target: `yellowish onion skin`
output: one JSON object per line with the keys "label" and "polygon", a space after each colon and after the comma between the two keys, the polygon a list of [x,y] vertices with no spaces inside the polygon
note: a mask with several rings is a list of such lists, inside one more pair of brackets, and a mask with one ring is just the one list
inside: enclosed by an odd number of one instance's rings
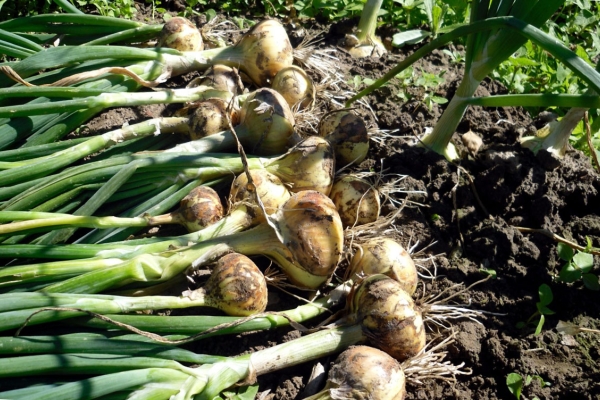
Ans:
{"label": "yellowish onion skin", "polygon": [[329,195],[336,206],[345,227],[352,227],[356,225],[362,225],[374,222],[379,218],[381,207],[379,193],[369,182],[352,175],[346,175],[336,179]]}
{"label": "yellowish onion skin", "polygon": [[[233,181],[230,192],[229,203],[233,205],[239,203],[252,204],[256,203],[255,196],[257,194],[263,204],[265,210],[268,215],[274,214],[291,196],[289,191],[277,176],[264,169],[249,170],[253,185],[249,185],[248,177],[245,172],[241,174]],[[253,217],[254,223],[259,223],[265,221],[265,216],[256,206],[248,211],[256,215]]]}
{"label": "yellowish onion skin", "polygon": [[367,277],[357,285],[352,296],[350,306],[353,317],[356,323],[360,323],[365,334],[370,344],[384,351],[399,361],[403,361],[418,354],[426,345],[425,329],[421,312],[409,294],[403,290],[398,282],[384,275],[376,274]]}
{"label": "yellowish onion skin", "polygon": [[244,255],[236,253],[231,253],[219,258],[209,278],[203,288],[189,294],[189,296],[205,296],[207,306],[215,307],[232,316],[247,316],[257,314],[265,311],[267,305],[268,295],[266,279],[254,262]]}
{"label": "yellowish onion skin", "polygon": [[307,190],[315,190],[325,195],[329,195],[333,183],[335,171],[335,161],[333,148],[325,139],[315,136],[310,136],[297,144],[285,154],[273,161],[271,164],[267,165],[267,169],[275,174],[284,181],[290,183],[289,190],[295,193]]}
{"label": "yellowish onion skin", "polygon": [[405,385],[406,381],[404,373],[398,361],[383,351],[372,347],[359,345],[351,347],[340,354],[337,358],[329,372],[326,386],[321,393],[308,398],[305,400],[344,399],[353,399],[402,400],[406,397]]}
{"label": "yellowish onion skin", "polygon": [[174,17],[165,23],[159,36],[157,46],[172,48],[182,52],[189,51],[200,51],[204,49],[204,45],[200,31],[188,19],[181,17]]}
{"label": "yellowish onion skin", "polygon": [[288,149],[294,129],[295,122],[293,114],[284,98],[277,92],[269,88],[261,88],[250,94],[242,106],[240,113],[240,124],[236,130],[243,145],[250,150],[252,154],[261,155],[275,155],[283,153]]}
{"label": "yellowish onion skin", "polygon": [[293,65],[280,70],[275,76],[270,87],[281,94],[292,108],[304,109],[309,107],[314,102],[315,96],[315,88],[312,80],[302,68]]}
{"label": "yellowish onion skin", "polygon": [[190,109],[191,113],[189,117],[189,135],[191,140],[195,140],[230,129],[228,124],[237,122],[237,117],[234,113],[230,113],[227,109],[227,104],[224,100],[217,98],[212,98],[197,103]]}
{"label": "yellowish onion skin", "polygon": [[[342,254],[344,237],[342,224],[334,205],[328,197],[317,191],[302,191],[293,195],[280,209],[276,215],[278,229],[283,242],[290,251],[297,265],[314,277],[322,277],[324,282],[330,278],[339,262]],[[302,272],[297,274],[293,271],[286,270],[291,281],[303,287],[311,287],[302,281]]]}
{"label": "yellowish onion skin", "polygon": [[383,274],[399,282],[401,286],[408,294],[412,295],[416,290],[418,282],[418,274],[413,260],[408,252],[397,242],[388,238],[373,238],[362,244],[358,245],[359,249],[354,254],[350,263],[349,271],[353,280],[360,276],[376,274]]}
{"label": "yellowish onion skin", "polygon": [[367,128],[364,120],[360,117],[347,110],[341,110],[327,115],[322,118],[319,124],[319,136],[323,137],[331,143],[335,151],[338,167],[354,164],[358,164],[366,158],[369,147],[369,140]]}
{"label": "yellowish onion skin", "polygon": [[161,216],[148,218],[149,225],[158,225],[164,223],[178,223],[184,225],[189,232],[196,232],[220,220],[224,214],[224,209],[219,196],[215,190],[207,186],[199,186],[192,189],[180,202],[179,208],[172,213]]}
{"label": "yellowish onion skin", "polygon": [[216,61],[234,67],[239,67],[256,86],[263,87],[270,86],[272,80],[280,70],[293,64],[293,50],[286,31],[281,23],[272,19],[267,19],[256,24],[245,34],[241,38],[232,49],[216,57]]}

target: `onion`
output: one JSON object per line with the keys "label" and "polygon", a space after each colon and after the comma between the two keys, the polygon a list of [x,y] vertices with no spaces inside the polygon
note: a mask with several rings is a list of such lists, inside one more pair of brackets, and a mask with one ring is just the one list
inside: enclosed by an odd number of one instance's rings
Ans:
{"label": "onion", "polygon": [[359,345],[351,347],[340,354],[329,372],[325,388],[320,392],[304,400],[362,399],[393,400],[403,400],[406,394],[405,385],[405,375],[398,361],[386,353],[373,347]]}
{"label": "onion", "polygon": [[233,112],[230,113],[227,109],[227,104],[225,100],[218,98],[212,98],[196,103],[187,110],[191,113],[189,116],[189,135],[192,140],[196,140],[206,136],[212,135],[223,131],[229,129],[229,123],[236,124],[238,121],[237,113]]}
{"label": "onion", "polygon": [[293,65],[280,70],[274,78],[270,87],[281,94],[292,108],[296,107],[302,109],[309,107],[315,100],[316,90],[312,80],[302,68]]}
{"label": "onion", "polygon": [[217,308],[232,316],[246,316],[264,312],[267,305],[268,296],[266,279],[254,262],[244,255],[236,253],[231,253],[219,258],[209,278],[203,287],[192,291],[187,291],[183,294],[195,301],[203,298],[207,306]]}
{"label": "onion", "polygon": [[345,227],[351,227],[357,225],[362,225],[376,221],[380,214],[381,205],[378,190],[373,187],[369,182],[352,175],[346,175],[336,179],[329,195],[336,206]]}
{"label": "onion", "polygon": [[314,136],[310,136],[297,144],[288,152],[275,160],[267,166],[268,170],[276,175],[283,181],[290,184],[290,192],[298,192],[306,190],[315,190],[327,195],[330,193],[333,182],[335,167],[335,162],[333,150],[330,144],[325,139]]}
{"label": "onion", "polygon": [[368,240],[366,243],[359,244],[359,249],[352,257],[349,268],[351,279],[355,280],[359,276],[377,274],[383,274],[399,282],[404,290],[411,295],[415,292],[418,281],[418,274],[414,262],[408,253],[400,244],[393,240],[388,238],[376,238]]}
{"label": "onion", "polygon": [[[259,197],[267,214],[274,214],[291,196],[289,191],[277,176],[263,169],[249,171],[253,184],[250,188],[247,174],[245,173],[239,175],[232,184],[229,201],[231,205],[244,204],[256,204],[256,195]],[[252,216],[254,224],[265,220],[264,213],[254,208],[247,210]]]}
{"label": "onion", "polygon": [[286,31],[279,21],[268,19],[260,22],[253,26],[240,40],[232,49],[231,53],[237,53],[237,57],[226,58],[221,55],[218,57],[221,62],[234,67],[238,67],[247,74],[250,79],[258,86],[268,86],[277,73],[283,68],[291,66],[293,62],[293,50]]}
{"label": "onion", "polygon": [[179,51],[200,51],[204,49],[204,45],[200,31],[188,20],[182,17],[173,17],[165,23],[159,36],[157,46],[160,47],[167,47],[175,49]]}
{"label": "onion", "polygon": [[[210,67],[203,75],[192,80],[186,87],[189,88],[193,88],[201,86],[207,86],[212,88],[216,91],[231,94],[223,99],[230,100],[233,96],[237,96],[243,92],[244,87],[239,75],[237,69],[221,64],[217,64]],[[221,97],[219,92],[216,97]]]}
{"label": "onion", "polygon": [[360,117],[347,110],[341,110],[329,114],[323,117],[319,124],[319,135],[329,141],[333,146],[335,151],[338,167],[345,166],[354,163],[358,164],[365,159],[369,148],[369,139],[367,129],[364,120]]}
{"label": "onion", "polygon": [[216,222],[222,218],[224,214],[224,210],[219,196],[215,190],[207,186],[197,186],[190,191],[180,202],[179,208],[173,212],[168,214],[148,218],[148,225],[172,224],[174,223],[184,225],[189,232],[193,232],[198,231]]}
{"label": "onion", "polygon": [[356,286],[350,302],[351,320],[360,324],[365,335],[371,344],[387,353],[398,360],[403,361],[418,354],[426,345],[425,330],[421,310],[417,307],[409,294],[403,290],[400,283],[384,275],[377,274],[368,276]]}

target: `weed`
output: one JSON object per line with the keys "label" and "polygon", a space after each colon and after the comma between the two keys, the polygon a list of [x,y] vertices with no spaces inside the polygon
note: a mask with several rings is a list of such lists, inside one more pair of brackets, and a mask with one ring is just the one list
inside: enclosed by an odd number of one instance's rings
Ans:
{"label": "weed", "polygon": [[541,284],[538,290],[539,300],[536,304],[537,311],[529,317],[527,321],[517,323],[517,328],[524,328],[527,326],[536,324],[536,318],[537,320],[537,324],[535,332],[535,335],[539,335],[542,329],[545,322],[546,316],[554,314],[554,311],[550,310],[547,306],[552,302],[553,296],[551,288],[545,284]]}
{"label": "weed", "polygon": [[[541,376],[537,375],[527,375],[524,381],[523,378],[520,374],[516,373],[508,373],[506,380],[506,384],[509,390],[517,399],[521,398],[523,388],[531,384],[535,380],[539,381],[542,388],[551,385],[551,383],[544,380]],[[537,396],[531,400],[540,400]]]}
{"label": "weed", "polygon": [[[584,251],[575,251],[570,247],[562,243],[558,243],[557,248],[558,254],[561,259],[566,262],[559,273],[557,279],[560,281],[567,283],[571,283],[582,280],[585,287],[591,290],[600,290],[600,285],[598,277],[596,274],[589,272],[592,270],[594,263],[593,255]],[[586,249],[591,251],[592,245],[591,240],[587,237],[587,244]]]}

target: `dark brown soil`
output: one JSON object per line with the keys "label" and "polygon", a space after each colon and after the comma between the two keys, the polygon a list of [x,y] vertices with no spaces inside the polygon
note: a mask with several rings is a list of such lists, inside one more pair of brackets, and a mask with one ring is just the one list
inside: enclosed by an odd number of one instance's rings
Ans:
{"label": "dark brown soil", "polygon": [[[460,298],[470,308],[488,313],[474,321],[466,319],[447,322],[456,333],[455,340],[447,348],[449,362],[473,371],[470,375],[458,375],[455,382],[430,379],[420,384],[408,383],[408,399],[512,399],[506,383],[507,374],[515,372],[525,377],[537,375],[550,385],[542,387],[536,379],[523,389],[523,398],[558,399],[600,399],[600,335],[591,333],[567,336],[558,333],[555,328],[559,320],[594,329],[600,329],[600,303],[598,293],[587,289],[580,283],[568,285],[553,280],[563,264],[557,255],[556,241],[540,233],[522,233],[517,227],[544,229],[583,245],[590,239],[595,247],[600,247],[600,176],[583,153],[570,149],[558,168],[550,170],[528,150],[521,148],[517,141],[520,134],[536,125],[524,110],[512,108],[496,109],[469,108],[459,127],[453,142],[463,151],[460,136],[470,130],[483,138],[483,146],[476,155],[468,155],[458,164],[450,163],[441,156],[414,145],[416,137],[435,125],[444,107],[434,104],[430,111],[421,101],[424,92],[416,88],[408,88],[413,99],[403,103],[397,95],[398,87],[386,86],[367,99],[374,112],[364,114],[381,129],[393,131],[385,140],[373,140],[368,160],[360,167],[408,176],[402,182],[405,191],[427,191],[423,194],[396,195],[397,200],[413,200],[394,221],[398,231],[397,238],[406,246],[417,243],[415,251],[424,250],[417,258],[436,257],[422,264],[432,270],[435,263],[437,277],[424,285],[429,293],[435,293],[456,283],[469,285],[486,277],[482,269],[496,270],[497,277],[475,286]],[[236,355],[299,337],[301,333],[290,328],[252,334],[212,339],[192,345],[194,351],[227,355]],[[258,378],[260,399],[300,399],[314,364],[306,364]],[[406,47],[380,59],[352,59],[341,52],[337,54],[349,80],[356,76],[377,78],[413,50]],[[444,75],[445,83],[434,89],[437,96],[450,98],[462,74],[462,65],[453,63],[445,53],[437,51],[418,64],[417,69]],[[87,125],[90,131],[101,131],[120,125],[125,121],[159,115],[165,111],[155,106],[134,110],[111,110]],[[535,324],[522,328],[516,326],[536,312],[539,285],[546,283],[552,288],[554,299],[548,307],[556,313],[548,316],[540,335],[534,335]],[[270,308],[284,309],[299,304],[292,297],[275,290]],[[347,25],[339,24],[329,28],[322,46],[334,46]],[[480,89],[480,94],[505,92],[499,84],[487,80]],[[449,329],[437,333],[432,326],[430,338],[450,335]],[[319,360],[326,368],[334,358]],[[318,321],[310,321],[307,326],[314,326]]]}

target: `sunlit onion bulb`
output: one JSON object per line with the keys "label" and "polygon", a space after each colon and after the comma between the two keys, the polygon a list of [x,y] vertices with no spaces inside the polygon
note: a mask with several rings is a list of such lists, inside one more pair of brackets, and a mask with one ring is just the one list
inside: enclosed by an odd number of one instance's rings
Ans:
{"label": "sunlit onion bulb", "polygon": [[326,386],[321,392],[305,399],[306,400],[360,399],[395,400],[403,400],[406,394],[405,385],[405,375],[398,361],[383,351],[367,346],[353,346],[340,354],[329,371]]}
{"label": "sunlit onion bulb", "polygon": [[362,118],[347,110],[342,110],[328,114],[322,118],[319,124],[319,135],[329,141],[334,148],[337,163],[339,168],[353,163],[357,164],[361,162],[366,158],[369,147],[369,139],[366,124]]}
{"label": "sunlit onion bulb", "polygon": [[235,128],[239,138],[246,149],[253,154],[260,155],[275,155],[283,153],[288,149],[295,123],[293,115],[285,99],[277,92],[269,88],[261,88],[250,94],[244,102],[240,114],[240,124]]}
{"label": "sunlit onion bulb", "polygon": [[[238,203],[249,204],[255,204],[255,193],[258,194],[267,214],[273,214],[291,197],[290,192],[277,176],[263,169],[249,170],[253,182],[253,186],[249,187],[248,176],[244,173],[238,175],[231,185],[229,202],[234,208]],[[257,207],[247,208],[248,212],[253,214],[253,218],[254,224],[265,220],[263,213]]]}
{"label": "sunlit onion bulb", "polygon": [[233,59],[226,63],[234,67],[239,66],[257,86],[269,86],[272,80],[280,70],[293,64],[293,50],[286,31],[282,24],[276,20],[268,19],[260,22],[253,26],[250,31],[243,35],[239,42],[234,47],[234,51],[243,53],[243,60]]}
{"label": "sunlit onion bulb", "polygon": [[315,136],[311,136],[297,144],[285,154],[271,162],[266,168],[288,184],[291,192],[298,192],[306,190],[315,190],[327,195],[329,194],[332,186],[335,172],[335,164],[334,153],[331,145],[325,139]]}
{"label": "sunlit onion bulb", "polygon": [[411,296],[403,289],[400,283],[384,275],[377,274],[368,276],[357,285],[351,298],[350,308],[356,323],[360,323],[370,344],[384,351],[399,361],[403,361],[418,354],[426,345],[425,330],[421,311],[415,304]]}
{"label": "sunlit onion bulb", "polygon": [[[215,93],[214,97],[222,98],[225,100],[230,100],[233,96],[237,96],[243,92],[244,87],[239,75],[237,69],[221,64],[217,64],[210,67],[203,75],[192,80],[186,87],[193,88],[201,86],[205,86],[213,88],[216,93]],[[228,93],[228,96],[224,96],[219,92]]]}
{"label": "sunlit onion bulb", "polygon": [[190,191],[188,195],[181,200],[179,208],[171,213],[160,216],[153,217],[149,217],[148,221],[150,225],[169,224],[174,223],[184,225],[189,232],[194,232],[218,221],[223,217],[224,211],[221,201],[215,190],[207,186],[198,186]]}
{"label": "sunlit onion bulb", "polygon": [[399,282],[404,290],[411,295],[415,292],[418,281],[418,275],[414,262],[409,254],[400,244],[393,240],[388,238],[375,238],[359,245],[359,248],[352,257],[349,269],[351,279],[356,280],[358,276],[377,274],[383,274]]}
{"label": "sunlit onion bulb", "polygon": [[[289,249],[294,259],[301,268],[287,268],[282,265],[291,281],[305,287],[316,287],[311,284],[305,284],[304,277],[312,282],[314,276],[329,280],[340,260],[343,249],[343,228],[336,209],[328,197],[316,191],[303,191],[294,194],[278,211],[276,215],[278,230],[285,246]],[[306,272],[313,276],[306,276]]]}
{"label": "sunlit onion bulb", "polygon": [[157,46],[160,47],[166,47],[175,49],[179,51],[200,51],[204,49],[204,45],[200,31],[188,20],[182,17],[173,17],[166,22],[163,27],[159,36]]}
{"label": "sunlit onion bulb", "polygon": [[250,316],[265,311],[267,304],[268,296],[266,279],[254,262],[244,255],[236,253],[231,253],[219,258],[208,280],[202,288],[186,293],[190,297],[195,298],[204,297],[206,301],[206,306],[217,308],[232,316]]}
{"label": "sunlit onion bulb", "polygon": [[280,70],[275,76],[270,87],[281,94],[292,108],[296,106],[300,109],[308,108],[314,101],[315,95],[315,88],[312,80],[302,68],[293,65]]}
{"label": "sunlit onion bulb", "polygon": [[357,225],[361,225],[373,222],[377,220],[380,214],[381,205],[378,190],[372,186],[369,182],[352,175],[345,175],[335,180],[329,195],[336,206],[345,227],[351,227]]}
{"label": "sunlit onion bulb", "polygon": [[238,122],[236,113],[230,112],[227,108],[227,104],[224,100],[217,98],[212,98],[197,103],[189,108],[189,133],[190,139],[195,140],[230,129],[229,128],[230,121],[233,124]]}

